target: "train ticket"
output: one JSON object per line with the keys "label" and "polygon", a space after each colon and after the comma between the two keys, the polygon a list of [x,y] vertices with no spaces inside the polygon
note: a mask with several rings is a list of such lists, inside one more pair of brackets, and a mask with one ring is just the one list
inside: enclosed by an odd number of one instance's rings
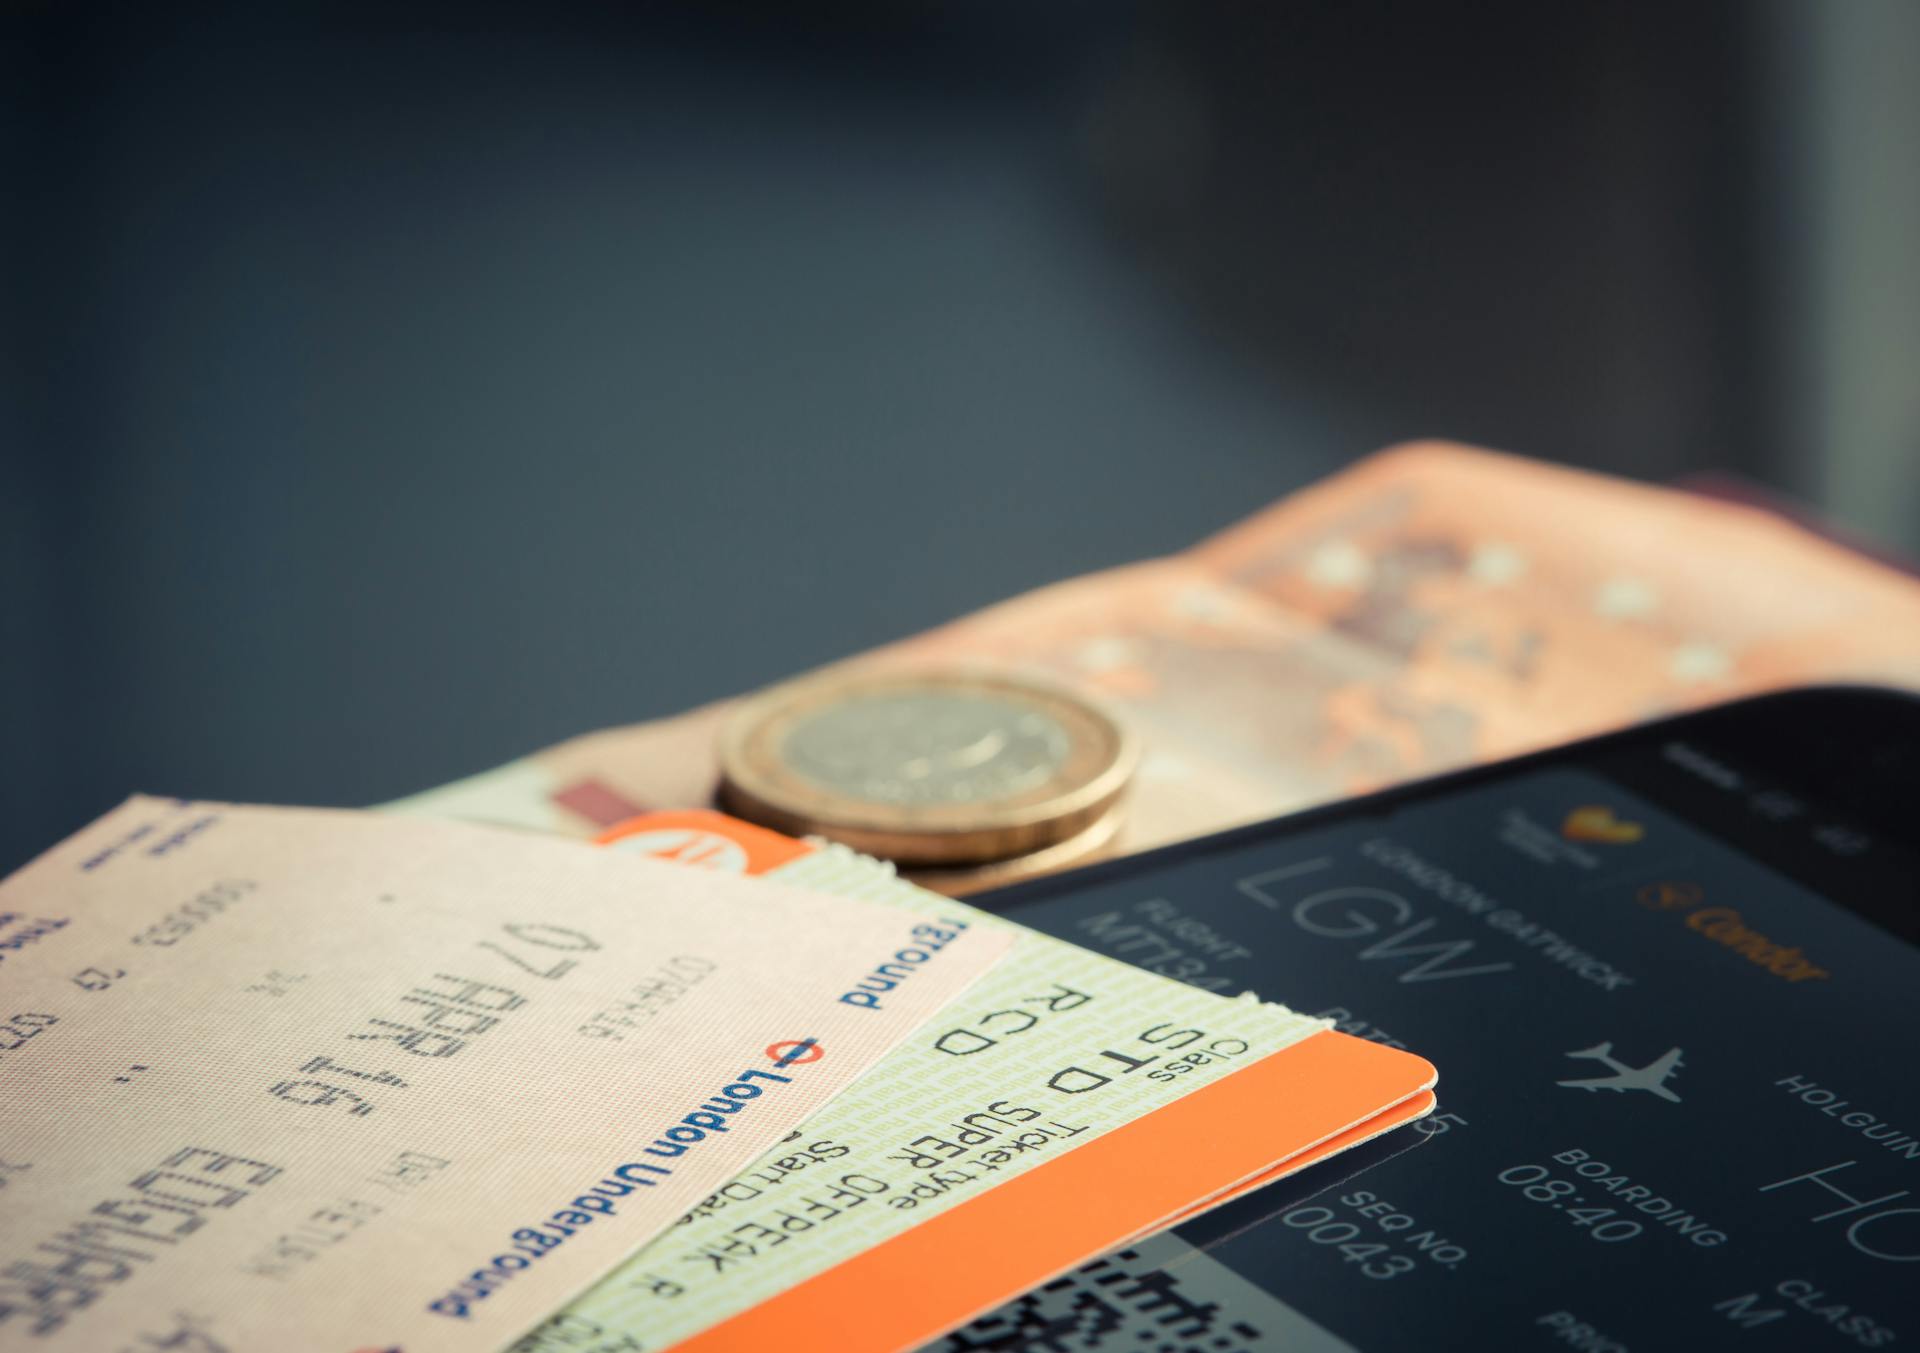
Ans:
{"label": "train ticket", "polygon": [[[1018,937],[1011,955],[832,1105],[682,1217],[677,1225],[515,1346],[514,1353],[596,1353],[663,1348],[710,1330],[701,1348],[758,1347],[767,1326],[845,1350],[890,1347],[883,1317],[896,1312],[923,1338],[955,1324],[1106,1247],[1077,1239],[1071,1214],[1088,1209],[1084,1178],[1051,1190],[1037,1176],[1076,1156],[1104,1179],[1092,1188],[1125,1196],[1111,1245],[1244,1185],[1275,1176],[1333,1138],[1336,1149],[1430,1110],[1433,1069],[1419,1058],[1327,1032],[1327,1022],[1226,989],[1222,981],[1176,966],[1181,982],[1105,957],[927,892],[843,847],[801,843],[709,811],[650,814],[603,836],[610,845],[890,904],[912,918],[956,920]],[[976,1236],[931,1259],[911,1293],[870,1293],[819,1326],[812,1306],[790,1318],[776,1311],[736,1337],[725,1323],[771,1299],[809,1301],[808,1284],[842,1268],[856,1287],[867,1286],[857,1267],[920,1225],[1010,1188],[1022,1179],[1015,1233],[983,1241],[1008,1262],[1005,1275],[982,1266]],[[1188,1151],[1193,1124],[1155,1135],[1140,1130],[1167,1106],[1230,1080],[1242,1083],[1238,1099],[1216,1111],[1253,1128],[1243,1166],[1229,1167]],[[1232,1148],[1216,1122],[1206,1129],[1223,1158]],[[1092,1144],[1105,1140],[1114,1159],[1095,1161]],[[1275,1055],[1298,1048],[1298,1066]]]}
{"label": "train ticket", "polygon": [[64,1349],[491,1349],[512,1340],[752,1163],[990,968],[1011,941],[965,914],[918,913],[539,837],[351,812],[262,808],[135,798],[0,884],[0,1347]]}

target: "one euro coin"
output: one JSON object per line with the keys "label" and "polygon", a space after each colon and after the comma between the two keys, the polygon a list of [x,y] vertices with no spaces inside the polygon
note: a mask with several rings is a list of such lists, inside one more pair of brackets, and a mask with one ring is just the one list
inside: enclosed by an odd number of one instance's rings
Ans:
{"label": "one euro coin", "polygon": [[816,834],[904,865],[968,865],[1034,853],[1085,833],[1113,811],[1139,760],[1136,742],[1119,720],[1089,700],[1048,683],[994,672],[921,669],[812,678],[778,687],[744,703],[721,733],[722,804],[736,815],[796,835]]}

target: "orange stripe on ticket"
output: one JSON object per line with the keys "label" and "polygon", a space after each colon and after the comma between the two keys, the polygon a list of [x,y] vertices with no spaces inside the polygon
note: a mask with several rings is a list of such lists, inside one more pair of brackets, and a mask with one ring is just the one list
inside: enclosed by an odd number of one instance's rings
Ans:
{"label": "orange stripe on ticket", "polygon": [[1330,1154],[1348,1134],[1373,1135],[1370,1120],[1433,1085],[1433,1067],[1411,1054],[1324,1030],[1012,1179],[674,1347],[680,1353],[888,1353],[917,1346],[1088,1259],[1136,1239],[1258,1178],[1274,1176],[1282,1162],[1305,1164],[1310,1154]]}
{"label": "orange stripe on ticket", "polygon": [[1427,1089],[1402,1102],[1249,1180],[1235,1186],[1219,1196],[1193,1206],[1165,1224],[1169,1226],[1181,1224],[1225,1204],[1426,1116],[1437,1106],[1437,1097]]}
{"label": "orange stripe on ticket", "polygon": [[596,836],[595,843],[725,872],[758,875],[815,852],[817,847],[711,810],[658,811],[626,819]]}

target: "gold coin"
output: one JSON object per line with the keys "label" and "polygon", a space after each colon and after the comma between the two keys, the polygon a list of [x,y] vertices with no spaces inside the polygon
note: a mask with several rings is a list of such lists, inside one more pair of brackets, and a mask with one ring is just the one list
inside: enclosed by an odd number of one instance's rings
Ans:
{"label": "gold coin", "polygon": [[1121,824],[1123,810],[1117,806],[1079,833],[1041,849],[1002,860],[967,866],[941,866],[905,869],[900,876],[921,887],[955,898],[1009,885],[1092,862],[1107,855]]}
{"label": "gold coin", "polygon": [[794,834],[820,834],[864,852],[907,864],[972,864],[1036,852],[1084,832],[1112,808],[1132,775],[1138,757],[1134,740],[1114,718],[1087,700],[1048,684],[986,671],[923,669],[803,680],[753,698],[735,713],[721,732],[722,804],[739,816]]}

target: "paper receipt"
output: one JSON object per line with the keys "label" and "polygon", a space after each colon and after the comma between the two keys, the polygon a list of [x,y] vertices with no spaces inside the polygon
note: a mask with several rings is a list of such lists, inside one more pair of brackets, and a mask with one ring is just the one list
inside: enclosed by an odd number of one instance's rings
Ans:
{"label": "paper receipt", "polygon": [[813,890],[886,902],[911,920],[956,917],[1018,938],[1013,952],[980,982],[797,1133],[705,1199],[668,1232],[514,1347],[516,1353],[595,1353],[666,1348],[984,1192],[1328,1027],[1327,1022],[1254,999],[1218,995],[1108,958],[927,892],[893,876],[891,869],[839,847],[800,844],[721,815],[691,811],[650,815],[610,846],[660,850],[715,868],[752,871]]}
{"label": "paper receipt", "polygon": [[133,799],[0,885],[0,1347],[66,1349],[480,1349],[508,1343],[749,1165],[988,969],[1010,940],[959,911],[949,919],[542,838],[366,814]]}

